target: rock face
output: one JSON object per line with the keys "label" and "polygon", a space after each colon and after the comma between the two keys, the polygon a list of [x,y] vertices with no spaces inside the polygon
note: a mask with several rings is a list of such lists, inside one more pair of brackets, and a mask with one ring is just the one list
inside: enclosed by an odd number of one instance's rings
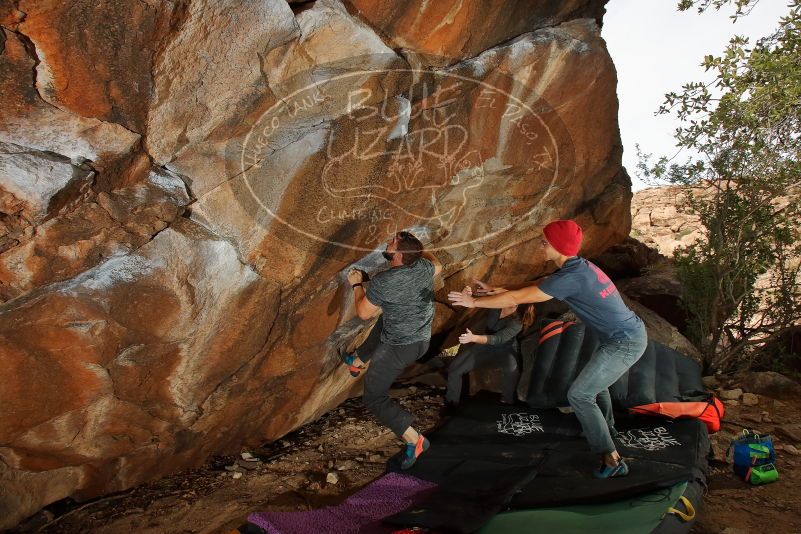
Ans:
{"label": "rock face", "polygon": [[688,316],[682,304],[682,288],[677,276],[675,268],[668,262],[663,262],[650,267],[647,273],[639,277],[625,279],[617,282],[617,287],[630,298],[652,310],[682,332],[686,332]]}
{"label": "rock face", "polygon": [[750,372],[741,377],[744,388],[751,393],[756,393],[778,399],[797,399],[801,393],[801,384],[776,372],[768,371],[763,372]]}
{"label": "rock face", "polygon": [[[699,217],[686,208],[687,190],[676,186],[665,186],[646,189],[637,192],[632,199],[632,238],[668,257],[672,257],[675,251],[706,239]],[[620,285],[629,295],[657,312],[683,331],[687,329],[688,315],[679,303],[682,291],[675,269],[657,259],[658,268],[652,269],[640,279],[633,279]],[[799,359],[791,356],[797,352],[798,343],[793,344],[793,333],[788,331],[782,339],[773,342],[770,351],[784,353],[784,360],[794,368],[799,366]],[[757,278],[755,286],[760,295],[759,309],[766,310],[773,305],[768,290],[774,283],[777,273],[771,269]],[[697,187],[690,190],[697,199],[712,199],[714,194],[714,189]],[[790,194],[775,197],[772,202],[778,209],[796,199]],[[798,266],[801,258],[791,256],[787,263],[790,270]],[[758,312],[754,318],[757,323],[762,312]],[[614,255],[607,252],[605,256],[615,259]]]}
{"label": "rock face", "polygon": [[476,56],[485,50],[517,36],[540,28],[556,26],[568,20],[579,18],[594,19],[600,24],[603,13],[603,3],[586,0],[551,1],[539,2],[535,5],[524,0],[498,1],[469,0],[461,2],[429,2],[425,0],[413,0],[409,2],[372,2],[368,0],[350,0],[349,4],[356,13],[387,38],[391,47],[415,55],[426,64],[439,66],[451,64],[463,59]]}
{"label": "rock face", "polygon": [[[591,256],[624,239],[630,231],[630,183],[621,163],[614,67],[599,33],[604,0],[557,2],[381,2],[322,0],[291,5],[281,0],[249,2],[198,0],[96,1],[0,0],[0,329],[0,404],[0,529],[10,527],[44,505],[66,497],[84,499],[120,490],[202,462],[210,455],[277,438],[339,404],[354,385],[338,363],[337,349],[353,342],[369,326],[355,317],[344,274],[353,265],[375,272],[384,242],[400,228],[416,232],[446,266],[436,298],[474,278],[515,284],[545,272],[539,241],[541,226],[555,217],[573,217],[586,229],[585,255]],[[437,332],[447,331],[457,319],[446,304],[437,304]]]}
{"label": "rock face", "polygon": [[664,264],[668,262],[668,258],[662,255],[656,250],[633,238],[629,237],[624,241],[609,248],[600,255],[595,257],[591,260],[614,280],[639,277],[644,275],[646,270],[657,264]]}

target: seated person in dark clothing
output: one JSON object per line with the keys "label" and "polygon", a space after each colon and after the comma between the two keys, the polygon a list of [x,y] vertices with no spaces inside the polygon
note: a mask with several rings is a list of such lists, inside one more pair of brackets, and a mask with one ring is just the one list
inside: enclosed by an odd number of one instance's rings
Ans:
{"label": "seated person in dark clothing", "polygon": [[[487,333],[483,335],[474,334],[469,328],[459,338],[460,346],[457,355],[448,368],[448,384],[445,398],[446,406],[446,413],[454,411],[460,400],[464,375],[475,369],[501,368],[503,372],[503,389],[501,402],[512,405],[515,401],[515,392],[520,374],[518,334],[534,322],[534,305],[522,305],[489,310],[487,317]],[[502,288],[494,288],[476,280],[479,287],[475,294],[489,295],[504,291]]]}

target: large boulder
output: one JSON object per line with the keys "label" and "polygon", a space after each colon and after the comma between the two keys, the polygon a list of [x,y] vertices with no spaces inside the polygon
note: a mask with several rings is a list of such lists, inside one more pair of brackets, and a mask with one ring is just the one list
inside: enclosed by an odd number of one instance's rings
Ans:
{"label": "large boulder", "polygon": [[[48,503],[67,497],[86,499],[126,488],[202,462],[208,457],[277,438],[324,413],[350,395],[353,382],[338,362],[337,351],[354,343],[369,327],[356,317],[345,273],[354,265],[372,272],[384,267],[379,252],[396,229],[413,229],[446,266],[437,286],[437,334],[455,327],[460,318],[445,305],[447,292],[477,278],[512,285],[546,272],[540,240],[541,227],[552,218],[573,217],[586,229],[585,255],[594,256],[629,235],[630,180],[621,165],[615,70],[599,31],[604,1],[546,2],[534,9],[523,1],[503,9],[475,0],[447,10],[433,2],[405,3],[325,0],[289,5],[282,1],[106,1],[0,0],[0,227],[0,364],[5,371],[0,397],[0,528],[7,528]],[[478,32],[471,23],[477,16],[490,21]]]}
{"label": "large boulder", "polygon": [[207,139],[218,126],[240,120],[246,107],[269,90],[269,81],[262,73],[262,58],[273,49],[299,36],[297,24],[290,8],[283,0],[264,0],[257,2],[242,2],[235,0],[194,0],[187,3],[181,15],[180,23],[154,61],[152,74],[153,94],[148,110],[146,146],[149,154],[160,164],[165,164],[181,154],[183,148]]}
{"label": "large boulder", "polygon": [[159,232],[166,228],[179,217],[190,200],[183,181],[169,172],[156,168],[151,170],[141,182],[107,192],[94,193],[91,189],[94,173],[76,172],[81,170],[67,165],[67,172],[72,172],[81,187],[82,194],[58,210],[58,215],[44,220],[14,246],[0,254],[0,300],[12,299],[40,286],[69,279],[100,263],[106,258],[135,250],[149,241]]}
{"label": "large boulder", "polygon": [[628,237],[622,242],[608,248],[601,254],[592,258],[592,261],[614,280],[638,277],[643,275],[650,266],[666,264],[669,260],[657,250],[632,237]]}
{"label": "large boulder", "polygon": [[631,299],[655,312],[681,332],[686,332],[687,327],[688,315],[682,303],[683,289],[678,279],[675,268],[671,263],[663,262],[650,268],[641,276],[617,281],[616,284],[621,291]]}
{"label": "large boulder", "polygon": [[737,382],[741,384],[745,391],[762,395],[777,399],[786,399],[793,400],[801,397],[801,384],[779,373],[771,371],[765,371],[761,372],[749,372],[737,377]]}
{"label": "large boulder", "polygon": [[152,74],[154,56],[172,26],[179,23],[181,13],[176,3],[159,0],[146,2],[135,0],[75,0],[68,2],[57,0],[19,0],[16,4],[22,16],[15,29],[26,37],[37,57],[35,88],[43,100],[55,107],[81,116],[119,125],[139,134],[144,133],[148,99],[153,89]]}

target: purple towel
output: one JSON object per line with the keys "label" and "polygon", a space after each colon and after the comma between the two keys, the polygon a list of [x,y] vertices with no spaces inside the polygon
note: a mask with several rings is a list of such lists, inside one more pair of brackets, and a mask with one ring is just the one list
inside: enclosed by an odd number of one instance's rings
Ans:
{"label": "purple towel", "polygon": [[407,475],[396,473],[389,473],[371,483],[349,497],[339,505],[315,510],[296,512],[270,512],[254,513],[248,516],[248,521],[260,527],[270,534],[320,534],[335,533],[384,534],[398,529],[396,527],[383,526],[381,519],[402,511],[412,504],[415,496],[424,491],[435,487],[435,484]]}

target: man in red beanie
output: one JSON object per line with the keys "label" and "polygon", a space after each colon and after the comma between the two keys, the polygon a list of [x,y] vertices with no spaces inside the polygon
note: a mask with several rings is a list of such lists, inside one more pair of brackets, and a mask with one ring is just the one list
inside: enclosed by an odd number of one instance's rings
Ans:
{"label": "man in red beanie", "polygon": [[448,299],[456,305],[467,307],[498,308],[541,302],[555,298],[564,301],[582,322],[596,331],[601,343],[569,389],[568,400],[581,424],[592,451],[601,456],[601,466],[593,472],[598,479],[628,475],[628,467],[616,450],[612,437],[615,432],[611,400],[608,390],[644,353],[647,343],[647,334],[643,321],[626,306],[610,278],[592,263],[578,255],[582,240],[582,230],[573,220],[558,220],[547,224],[543,230],[542,245],[547,259],[553,261],[559,269],[532,285],[520,289],[500,292],[490,296],[474,297],[469,287],[461,292],[451,292]]}

